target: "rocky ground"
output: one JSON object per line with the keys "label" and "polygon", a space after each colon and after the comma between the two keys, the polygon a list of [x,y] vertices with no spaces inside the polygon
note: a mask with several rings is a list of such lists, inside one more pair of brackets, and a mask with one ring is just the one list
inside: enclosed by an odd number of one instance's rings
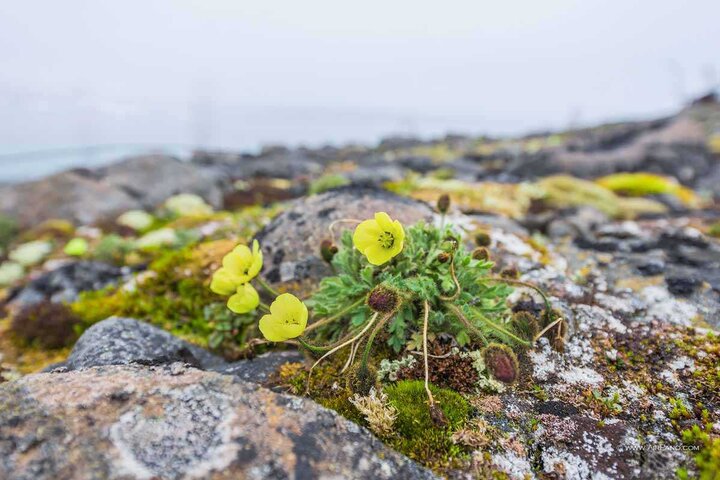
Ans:
{"label": "rocky ground", "polygon": [[[0,329],[0,478],[435,478],[716,478],[720,469],[720,238],[720,104],[705,97],[671,118],[509,139],[451,137],[431,142],[396,137],[373,147],[302,149],[269,148],[258,155],[198,152],[189,164],[167,157],[141,157],[96,170],[75,170],[30,183],[0,187],[0,296],[3,306]],[[445,221],[455,224],[471,245],[474,231],[485,231],[496,271],[515,269],[521,280],[542,287],[570,329],[561,350],[544,338],[519,358],[519,380],[512,386],[479,383],[471,361],[442,335],[432,340],[437,396],[463,413],[447,428],[428,425],[424,441],[396,432],[381,432],[352,404],[341,379],[320,370],[315,391],[304,394],[308,358],[293,349],[246,348],[259,334],[255,325],[231,314],[207,286],[221,258],[237,244],[259,239],[265,256],[262,276],[283,292],[310,293],[331,269],[318,255],[319,244],[332,229],[349,228],[338,220],[368,217],[380,209],[408,225],[420,220],[441,222],[433,202],[446,192],[453,204]],[[410,349],[384,359],[396,362],[387,390],[391,404],[399,399],[393,385],[421,378]],[[542,307],[526,288],[517,288],[510,298],[514,309],[532,312]],[[642,172],[644,176],[606,176],[620,172]]]}

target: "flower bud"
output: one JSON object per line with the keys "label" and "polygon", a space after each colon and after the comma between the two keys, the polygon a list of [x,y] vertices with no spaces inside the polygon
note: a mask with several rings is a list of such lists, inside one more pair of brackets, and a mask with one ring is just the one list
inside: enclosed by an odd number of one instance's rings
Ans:
{"label": "flower bud", "polygon": [[327,263],[331,263],[335,255],[338,251],[337,245],[334,245],[332,241],[328,239],[326,239],[321,242],[320,251],[321,256]]}
{"label": "flower bud", "polygon": [[448,194],[443,194],[438,198],[437,203],[437,207],[438,211],[444,214],[448,211],[451,203],[450,198]]}
{"label": "flower bud", "polygon": [[491,245],[491,240],[490,236],[487,232],[483,231],[480,231],[475,234],[475,238],[474,239],[477,246],[482,247],[487,247]]}
{"label": "flower bud", "polygon": [[482,352],[482,356],[488,370],[493,376],[497,380],[507,384],[511,384],[515,382],[519,375],[519,366],[517,358],[511,348],[505,345],[496,343],[490,343]]}
{"label": "flower bud", "polygon": [[451,256],[449,253],[445,252],[442,252],[437,255],[437,260],[441,263],[446,263],[450,260]]}
{"label": "flower bud", "polygon": [[472,258],[479,261],[489,261],[490,259],[490,254],[488,249],[484,247],[478,247],[473,250],[472,254]]}
{"label": "flower bud", "polygon": [[367,305],[373,310],[380,313],[388,313],[392,312],[397,308],[399,301],[398,294],[393,290],[387,287],[380,285],[378,285],[368,294]]}
{"label": "flower bud", "polygon": [[528,341],[532,342],[540,330],[539,324],[537,318],[529,312],[525,311],[521,311],[513,314],[511,322],[514,331],[522,338]]}
{"label": "flower bud", "polygon": [[520,274],[516,267],[506,267],[500,272],[500,276],[504,278],[511,279],[518,279],[520,276]]}

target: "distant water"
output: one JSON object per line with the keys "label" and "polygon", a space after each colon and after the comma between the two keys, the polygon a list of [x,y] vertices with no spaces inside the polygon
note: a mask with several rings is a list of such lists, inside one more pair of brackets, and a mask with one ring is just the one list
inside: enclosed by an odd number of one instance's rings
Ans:
{"label": "distant water", "polygon": [[530,126],[508,122],[504,124],[495,116],[492,122],[481,113],[470,115],[436,115],[423,113],[391,112],[355,109],[308,107],[244,107],[225,105],[206,111],[184,114],[170,106],[166,108],[150,108],[129,114],[107,114],[104,110],[72,111],[68,107],[58,108],[63,114],[41,115],[29,109],[19,109],[13,112],[13,121],[0,126],[0,184],[38,178],[68,168],[97,166],[110,163],[124,157],[149,153],[165,153],[187,158],[195,148],[235,151],[256,152],[264,145],[310,146],[358,144],[373,145],[388,135],[404,135],[425,138],[439,137],[449,133],[479,134],[489,132],[489,127],[501,125],[516,132]]}
{"label": "distant water", "polygon": [[192,149],[188,147],[137,145],[99,145],[97,146],[70,146],[48,147],[38,150],[23,149],[0,151],[0,184],[18,182],[40,178],[50,174],[69,169],[81,167],[86,168],[98,167],[112,163],[123,158],[145,154],[156,153],[172,155],[182,159],[187,159],[191,154]]}

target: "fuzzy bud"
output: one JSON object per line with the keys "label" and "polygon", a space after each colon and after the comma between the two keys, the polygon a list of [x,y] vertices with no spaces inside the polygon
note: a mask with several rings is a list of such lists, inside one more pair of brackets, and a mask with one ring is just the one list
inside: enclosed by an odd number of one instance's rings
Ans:
{"label": "fuzzy bud", "polygon": [[489,261],[490,259],[490,253],[488,249],[484,247],[478,247],[473,250],[472,254],[472,258],[479,261]]}
{"label": "fuzzy bud", "polygon": [[525,311],[521,311],[514,314],[513,315],[511,322],[513,329],[518,335],[525,340],[532,342],[540,331],[539,323],[536,317],[530,313]]}
{"label": "fuzzy bud", "polygon": [[504,278],[511,279],[518,279],[520,276],[520,274],[516,267],[506,267],[500,272],[500,276]]}
{"label": "fuzzy bud", "polygon": [[496,343],[491,343],[481,352],[487,369],[497,380],[507,384],[511,384],[515,382],[519,375],[519,366],[517,358],[511,348],[505,345]]}
{"label": "fuzzy bud", "polygon": [[326,239],[321,242],[320,249],[321,258],[328,263],[331,263],[335,255],[338,251],[338,246],[334,245],[332,241],[328,239]]}
{"label": "fuzzy bud", "polygon": [[491,239],[489,234],[485,231],[480,231],[475,233],[474,239],[477,246],[482,247],[489,247],[491,244]]}
{"label": "fuzzy bud", "polygon": [[440,263],[446,263],[450,260],[451,256],[449,253],[445,252],[440,252],[442,253],[438,254],[437,259]]}
{"label": "fuzzy bud", "polygon": [[398,294],[393,290],[387,287],[380,285],[378,285],[368,294],[367,305],[373,310],[380,313],[388,313],[392,312],[397,308],[399,301]]}
{"label": "fuzzy bud", "polygon": [[437,207],[438,211],[444,214],[448,211],[451,203],[450,198],[448,194],[443,194],[438,198],[437,203]]}
{"label": "fuzzy bud", "polygon": [[449,424],[448,420],[444,413],[437,404],[433,403],[430,407],[430,416],[433,423],[436,427],[447,427]]}

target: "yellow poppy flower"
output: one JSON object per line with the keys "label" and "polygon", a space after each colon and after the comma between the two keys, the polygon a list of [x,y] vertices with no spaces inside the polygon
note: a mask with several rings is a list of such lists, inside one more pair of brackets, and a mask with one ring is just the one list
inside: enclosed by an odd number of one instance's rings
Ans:
{"label": "yellow poppy flower", "polygon": [[247,245],[239,245],[224,257],[222,263],[223,267],[216,271],[213,277],[210,287],[212,291],[221,295],[230,295],[235,292],[238,287],[250,281],[258,274],[262,267],[263,261],[263,256],[258,243],[255,239],[252,250]]}
{"label": "yellow poppy flower", "polygon": [[308,314],[308,310],[304,303],[292,294],[284,293],[277,297],[270,307],[270,314],[264,315],[259,322],[259,328],[263,335],[268,341],[275,342],[279,342],[300,336],[307,326]]}
{"label": "yellow poppy flower", "polygon": [[230,297],[227,304],[228,308],[235,313],[240,314],[247,313],[255,309],[259,303],[259,296],[254,287],[251,284],[247,283],[238,287],[235,294]]}
{"label": "yellow poppy flower", "polygon": [[397,220],[393,221],[387,213],[383,212],[377,212],[373,219],[365,220],[356,227],[353,237],[353,243],[357,249],[363,253],[371,264],[376,265],[382,265],[391,259],[402,251],[405,233],[401,223]]}

